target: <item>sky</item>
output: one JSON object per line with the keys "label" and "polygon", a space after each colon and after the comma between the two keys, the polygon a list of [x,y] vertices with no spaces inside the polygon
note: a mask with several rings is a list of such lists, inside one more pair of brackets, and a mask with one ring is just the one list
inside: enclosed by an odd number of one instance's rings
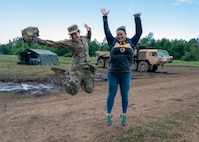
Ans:
{"label": "sky", "polygon": [[116,34],[116,29],[120,26],[125,26],[127,31],[127,36],[132,37],[135,33],[135,26],[133,14],[137,12],[142,12],[141,16],[143,31],[141,38],[146,37],[151,31],[155,40],[164,38],[172,40],[176,39],[189,40],[193,38],[199,38],[199,0],[0,0],[0,44],[5,44],[17,37],[21,37],[21,30],[30,26],[38,27],[40,38],[57,41],[69,38],[67,28],[73,24],[77,24],[82,35],[86,35],[86,30],[84,26],[84,23],[88,24],[92,30],[92,40],[96,39],[97,41],[102,42],[104,38],[102,15],[100,11],[103,8],[110,11],[108,17],[109,27],[114,37]]}

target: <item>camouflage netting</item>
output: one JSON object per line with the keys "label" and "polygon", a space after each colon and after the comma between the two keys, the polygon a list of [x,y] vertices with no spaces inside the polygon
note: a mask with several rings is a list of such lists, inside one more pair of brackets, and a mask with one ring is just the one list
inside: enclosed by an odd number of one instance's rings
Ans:
{"label": "camouflage netting", "polygon": [[28,27],[26,28],[21,31],[22,33],[22,37],[24,42],[32,43],[36,43],[38,40],[38,38],[37,38],[39,35],[39,29],[36,27]]}

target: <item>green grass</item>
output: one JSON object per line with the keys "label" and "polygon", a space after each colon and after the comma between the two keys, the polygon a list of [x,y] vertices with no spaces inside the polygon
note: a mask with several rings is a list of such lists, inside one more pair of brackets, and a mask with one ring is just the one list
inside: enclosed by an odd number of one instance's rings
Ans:
{"label": "green grass", "polygon": [[173,62],[171,63],[165,64],[170,66],[174,65],[178,65],[183,66],[181,65],[186,66],[194,66],[199,67],[199,61],[185,61],[177,60],[173,60]]}
{"label": "green grass", "polygon": [[[49,66],[31,65],[19,65],[17,64],[18,58],[18,56],[9,55],[5,56],[6,55],[0,55],[0,78],[13,78],[20,79],[33,80],[37,79],[38,80],[42,80],[48,78],[49,78],[50,75],[55,74],[49,69],[53,66]],[[63,60],[64,63],[61,63],[56,67],[58,67],[66,69],[68,68],[68,64]],[[62,62],[62,60],[60,61]]]}
{"label": "green grass", "polygon": [[[18,79],[33,80],[43,80],[47,78],[50,78],[51,75],[54,75],[54,71],[53,73],[50,69],[52,66],[31,65],[19,65],[17,64],[18,58],[18,56],[12,55],[0,55],[0,78],[3,79],[14,78]],[[59,65],[55,66],[61,68],[68,70],[68,68],[71,58],[67,57],[58,57],[59,59]],[[92,57],[91,60],[94,64],[95,62],[95,57]]]}
{"label": "green grass", "polygon": [[192,142],[198,138],[197,134],[199,130],[199,105],[193,109],[189,109],[182,111],[174,113],[167,117],[162,120],[156,121],[147,122],[142,124],[137,125],[128,129],[121,134],[119,142],[175,142]]}

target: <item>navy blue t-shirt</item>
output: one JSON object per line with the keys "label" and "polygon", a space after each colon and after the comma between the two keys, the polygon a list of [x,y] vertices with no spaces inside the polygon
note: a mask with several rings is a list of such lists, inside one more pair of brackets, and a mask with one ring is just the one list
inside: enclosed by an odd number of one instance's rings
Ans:
{"label": "navy blue t-shirt", "polygon": [[116,71],[116,70],[120,72],[128,72],[132,70],[132,66],[133,52],[134,52],[133,48],[132,48],[130,43],[126,43],[121,45],[120,43],[116,42],[114,46],[110,49],[109,66],[109,71]]}

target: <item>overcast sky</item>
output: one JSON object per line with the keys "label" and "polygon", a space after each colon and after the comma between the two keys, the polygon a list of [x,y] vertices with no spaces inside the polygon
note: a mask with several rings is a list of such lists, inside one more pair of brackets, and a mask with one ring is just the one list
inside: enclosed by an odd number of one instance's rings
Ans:
{"label": "overcast sky", "polygon": [[199,0],[1,0],[0,7],[0,43],[4,44],[16,37],[21,37],[21,30],[29,26],[35,26],[39,28],[40,34],[40,38],[52,40],[56,41],[68,38],[68,34],[67,27],[73,24],[77,24],[79,27],[82,35],[86,34],[86,31],[84,27],[84,23],[88,24],[92,29],[92,39],[97,39],[100,43],[104,38],[103,25],[102,20],[101,7],[111,11],[108,16],[110,29],[113,35],[116,35],[115,29],[122,25],[126,26],[127,34],[129,38],[135,34],[135,25],[133,15],[136,12],[142,12],[141,18],[142,18],[143,31],[142,38],[147,36],[151,31],[153,34],[155,39],[167,38],[168,39],[179,39],[188,40],[199,37],[199,20],[198,16],[199,12]]}

